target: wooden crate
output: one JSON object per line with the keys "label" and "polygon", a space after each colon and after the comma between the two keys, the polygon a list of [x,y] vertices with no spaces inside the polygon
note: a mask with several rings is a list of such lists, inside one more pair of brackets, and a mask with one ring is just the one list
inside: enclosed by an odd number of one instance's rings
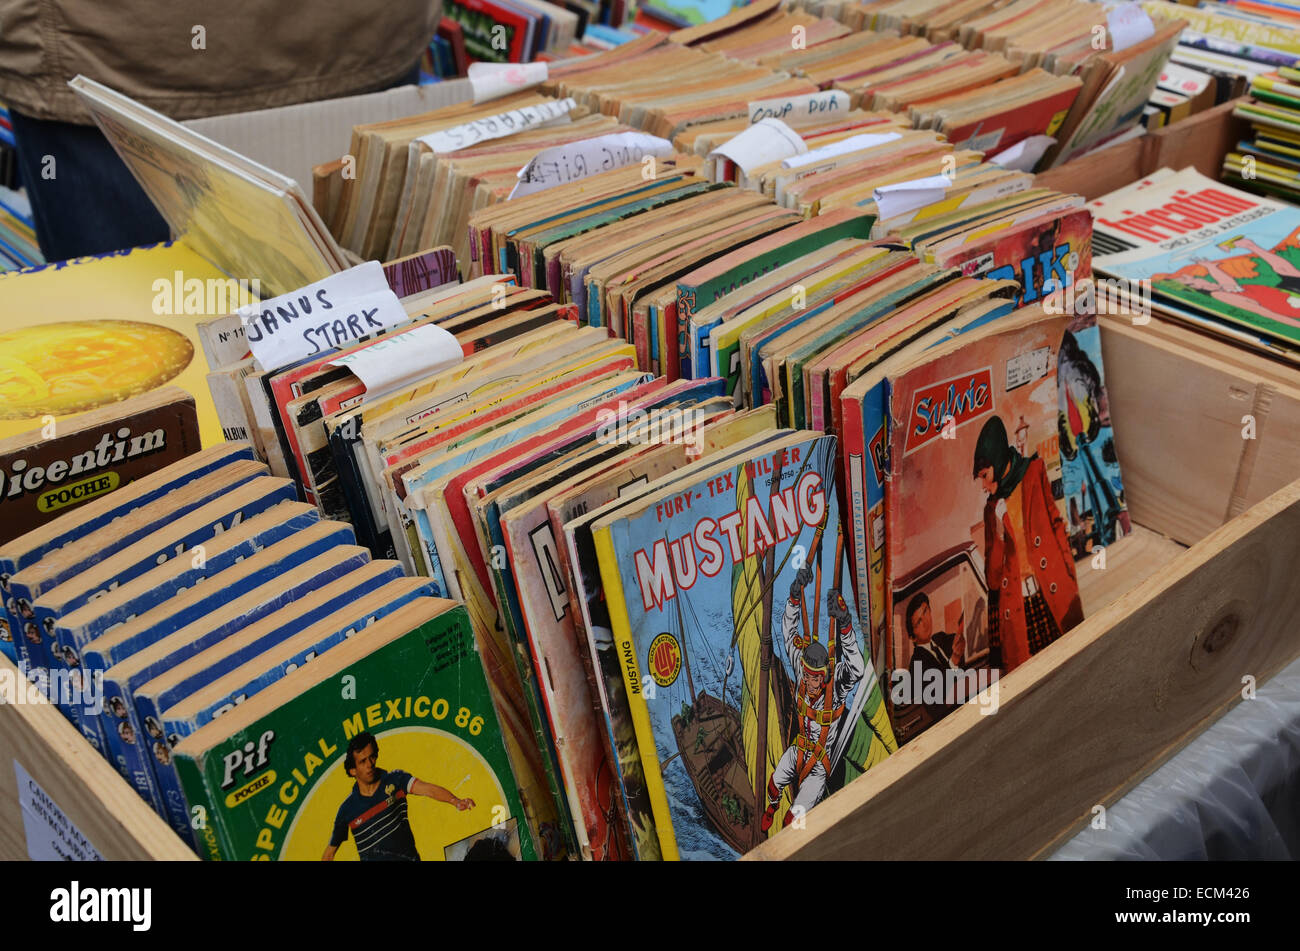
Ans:
{"label": "wooden crate", "polygon": [[1082,195],[1090,201],[1125,186],[1162,167],[1178,170],[1191,166],[1211,178],[1219,179],[1224,154],[1235,149],[1238,140],[1247,136],[1250,124],[1232,114],[1240,99],[1226,102],[1144,135],[1079,157],[1058,167],[1035,175],[1035,185]]}
{"label": "wooden crate", "polygon": [[1118,453],[1135,532],[1109,548],[1104,570],[1083,563],[1079,577],[1087,620],[1001,681],[997,713],[983,716],[977,703],[960,709],[806,815],[804,830],[788,828],[748,856],[755,859],[1019,859],[1045,856],[1091,820],[1095,805],[1108,806],[1243,697],[1243,677],[1261,683],[1300,654],[1300,587],[1293,579],[1300,547],[1300,434],[1300,374],[1265,359],[1232,350],[1193,332],[1154,321],[1144,327],[1110,317],[1102,318],[1103,357]]}
{"label": "wooden crate", "polygon": [[[1300,374],[1159,321],[1137,328],[1121,318],[1103,318],[1103,349],[1116,440],[1135,532],[1108,549],[1105,568],[1082,567],[1080,581],[1088,620],[1000,682],[998,713],[983,717],[977,704],[964,707],[808,814],[805,829],[787,828],[752,854],[752,858],[1026,858],[1043,855],[1087,821],[1095,804],[1110,804],[1241,697],[1243,676],[1262,682],[1300,653],[1300,587],[1291,578],[1300,557],[1300,480],[1300,415]],[[193,859],[192,853],[54,708],[42,703],[0,705],[0,859],[26,857],[12,763],[21,765],[107,859]],[[1254,440],[1242,436],[1247,415],[1254,417]]]}

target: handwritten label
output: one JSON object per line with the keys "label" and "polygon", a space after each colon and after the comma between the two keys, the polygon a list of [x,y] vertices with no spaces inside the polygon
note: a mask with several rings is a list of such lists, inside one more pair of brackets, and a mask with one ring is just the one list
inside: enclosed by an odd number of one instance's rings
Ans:
{"label": "handwritten label", "polygon": [[1155,34],[1155,28],[1153,22],[1146,12],[1135,2],[1128,1],[1115,6],[1108,11],[1107,16],[1108,29],[1110,34],[1112,51],[1116,52],[1137,45]]}
{"label": "handwritten label", "polygon": [[568,121],[567,113],[574,108],[575,102],[571,97],[563,100],[526,107],[478,119],[461,125],[431,133],[416,139],[415,143],[423,143],[436,153],[445,154],[468,148],[483,142],[503,137],[558,120]]}
{"label": "handwritten label", "polygon": [[101,854],[38,783],[31,777],[16,759],[14,765],[17,781],[18,799],[26,836],[28,857],[36,861],[104,861]]}
{"label": "handwritten label", "polygon": [[850,105],[850,96],[842,90],[828,90],[819,92],[790,97],[781,97],[750,102],[747,107],[751,125],[765,118],[773,118],[788,122],[798,122],[846,112]]}
{"label": "handwritten label", "polygon": [[871,148],[891,142],[901,137],[899,133],[869,133],[856,135],[784,160],[781,167],[788,170],[802,167],[846,154]]}
{"label": "handwritten label", "polygon": [[762,165],[807,152],[807,147],[800,135],[779,119],[765,117],[709,153],[708,158],[714,160],[719,157],[729,160],[741,168],[745,174]]}
{"label": "handwritten label", "polygon": [[425,324],[406,331],[388,335],[361,349],[329,361],[328,365],[346,367],[365,384],[367,399],[397,389],[405,382],[429,376],[461,362],[464,352],[453,334],[441,327],[431,324]]}
{"label": "handwritten label", "polygon": [[510,194],[510,198],[521,197],[609,170],[641,162],[646,155],[661,157],[671,155],[674,151],[671,141],[637,131],[612,134],[568,143],[541,151],[517,173],[519,181]]}
{"label": "handwritten label", "polygon": [[1002,167],[1019,171],[1032,172],[1037,163],[1045,153],[1056,141],[1054,137],[1046,135],[1034,135],[1025,139],[992,157],[989,161]]}
{"label": "handwritten label", "polygon": [[878,218],[883,221],[918,210],[943,199],[951,182],[945,175],[937,175],[903,182],[882,185],[873,190],[873,198],[877,206]]}
{"label": "handwritten label", "polygon": [[370,261],[315,282],[288,294],[273,298],[240,312],[252,353],[260,369],[269,370],[285,366],[309,356],[349,345],[364,337],[409,322],[409,317],[385,279],[380,262]]}
{"label": "handwritten label", "polygon": [[507,63],[503,64],[480,62],[474,62],[468,67],[468,78],[473,88],[473,102],[477,104],[507,95],[543,83],[548,77],[548,67],[546,62],[528,63]]}

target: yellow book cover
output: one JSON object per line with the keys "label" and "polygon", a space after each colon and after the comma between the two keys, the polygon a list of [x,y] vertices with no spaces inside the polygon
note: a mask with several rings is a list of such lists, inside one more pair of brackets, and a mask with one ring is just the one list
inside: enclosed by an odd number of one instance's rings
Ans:
{"label": "yellow book cover", "polygon": [[183,243],[166,243],[95,258],[85,258],[0,274],[0,439],[35,429],[66,416],[91,410],[171,384],[182,388],[194,397],[204,447],[224,440],[206,380],[208,369],[197,330],[199,322],[233,311],[249,290],[228,278]]}

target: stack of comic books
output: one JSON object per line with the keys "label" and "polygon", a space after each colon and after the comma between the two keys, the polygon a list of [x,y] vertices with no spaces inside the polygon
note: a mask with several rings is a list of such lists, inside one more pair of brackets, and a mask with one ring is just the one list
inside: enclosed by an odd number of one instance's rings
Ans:
{"label": "stack of comic books", "polygon": [[[362,858],[488,854],[599,859],[739,856],[799,821],[823,799],[1069,631],[1083,616],[1074,560],[1093,556],[1129,531],[1094,318],[1066,298],[1091,272],[1091,220],[1082,198],[1032,187],[1032,178],[832,90],[689,43],[764,47],[797,16],[763,0],[706,25],[555,68],[543,88],[493,102],[565,103],[569,124],[600,134],[558,141],[536,121],[475,148],[428,149],[412,138],[508,132],[492,102],[459,108],[475,132],[444,112],[367,132],[348,226],[379,257],[409,210],[420,237],[460,228],[448,246],[344,270],[204,326],[203,340],[226,429],[251,436],[220,471],[132,512],[95,546],[144,546],[110,562],[62,552],[19,580],[64,639],[50,658],[101,673],[123,714],[82,718],[87,735],[113,751],[159,726],[166,763],[142,741],[121,751],[123,771],[210,857],[342,856],[353,840]],[[214,520],[255,501],[310,523],[221,569],[224,583],[191,583],[267,511],[206,542],[178,535],[195,509]],[[503,792],[490,797],[466,769],[427,769],[442,753],[403,738],[407,719],[447,718],[477,741]],[[373,842],[367,815],[414,821],[409,797],[426,798],[455,839]],[[348,611],[392,617],[299,670],[320,616],[329,614],[330,637],[356,623],[336,616],[346,589]],[[277,644],[275,685],[244,664]],[[379,688],[355,671],[404,670],[413,680]],[[470,664],[456,696],[441,678],[455,662]],[[677,138],[633,149],[640,128]],[[183,554],[146,569],[152,546]],[[699,66],[698,85],[663,80]],[[162,575],[115,577],[130,564]]]}
{"label": "stack of comic books", "polygon": [[[200,443],[194,399],[175,387],[165,387],[59,421],[47,416],[45,426],[0,441],[0,545],[6,545],[64,515],[134,486],[134,482],[199,450]],[[32,666],[31,652],[44,649],[40,626],[28,600],[21,603],[11,594],[10,580],[15,572],[30,566],[43,549],[11,554],[9,568],[0,572],[0,594],[5,599],[0,614],[0,653]]]}
{"label": "stack of comic books", "polygon": [[[1248,120],[1252,127],[1252,138],[1241,141],[1224,157],[1223,174],[1226,179],[1249,190],[1294,202],[1300,192],[1300,70],[1292,66],[1278,66],[1275,70],[1252,77],[1250,87],[1252,99],[1244,100],[1234,110],[1234,115]],[[1300,44],[1300,30],[1296,41]]]}
{"label": "stack of comic books", "polygon": [[[435,596],[428,580],[407,578],[397,562],[372,559],[346,524],[321,519],[315,507],[297,501],[293,483],[270,475],[246,443],[230,442],[192,453],[0,546],[9,626],[25,623],[29,634],[19,639],[20,668],[184,840],[211,858],[294,857],[342,849],[369,859],[377,832],[364,816],[392,807],[386,821],[401,822],[424,850],[455,851],[458,843],[510,829],[509,849],[517,859],[545,854],[518,786],[465,609]],[[238,729],[245,702],[260,713],[299,709],[318,666],[329,681],[325,692],[344,705],[307,723],[276,720],[283,741],[272,751],[273,731],[261,730],[240,764],[223,750],[212,787],[180,778],[187,753]],[[378,733],[385,736],[385,763],[410,770],[375,771]],[[274,830],[241,836],[240,814]],[[291,813],[322,811],[321,821],[285,824]],[[431,797],[435,803],[407,810],[405,795]],[[358,798],[366,802],[356,816],[346,810]]]}
{"label": "stack of comic books", "polygon": [[887,1],[866,3],[810,2],[785,10],[775,3],[750,4],[716,21],[674,33],[675,42],[723,52],[743,61],[763,64],[850,94],[854,105],[911,111],[913,120],[948,131],[956,142],[992,152],[1003,151],[1030,137],[1053,137],[1042,166],[1051,166],[1116,137],[1137,124],[1184,23],[1167,19],[1156,23],[1135,8],[1117,16],[1101,6],[1076,0],[1024,0],[1020,3]]}

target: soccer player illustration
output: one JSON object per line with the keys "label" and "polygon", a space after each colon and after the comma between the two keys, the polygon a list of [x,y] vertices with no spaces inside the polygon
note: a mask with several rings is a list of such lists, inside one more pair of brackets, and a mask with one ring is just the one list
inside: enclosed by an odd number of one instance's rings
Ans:
{"label": "soccer player illustration", "polygon": [[1037,453],[1026,458],[1011,445],[1001,417],[992,415],[984,423],[974,449],[973,474],[988,495],[983,509],[985,574],[989,592],[990,665],[1009,672],[1077,624],[1083,617],[1070,542],[1053,496],[1044,463]]}
{"label": "soccer player illustration", "polygon": [[865,666],[847,604],[837,588],[827,590],[827,611],[836,635],[830,647],[803,633],[804,588],[814,579],[813,571],[806,565],[799,569],[792,583],[782,622],[782,637],[791,669],[797,672],[798,682],[795,691],[796,728],[793,742],[782,755],[767,785],[768,803],[760,825],[765,833],[771,827],[784,790],[792,787],[793,801],[783,823],[788,825],[797,814],[803,814],[825,796],[832,767],[831,756],[846,713],[845,699],[864,677]]}
{"label": "soccer player illustration", "polygon": [[332,861],[338,849],[351,833],[362,861],[420,861],[409,820],[407,797],[413,795],[428,797],[464,811],[476,807],[473,799],[459,798],[443,787],[419,779],[406,771],[380,769],[377,764],[379,749],[376,737],[364,731],[352,737],[347,747],[344,764],[347,774],[355,779],[352,791],[339,808],[330,841],[322,857],[323,861]]}

